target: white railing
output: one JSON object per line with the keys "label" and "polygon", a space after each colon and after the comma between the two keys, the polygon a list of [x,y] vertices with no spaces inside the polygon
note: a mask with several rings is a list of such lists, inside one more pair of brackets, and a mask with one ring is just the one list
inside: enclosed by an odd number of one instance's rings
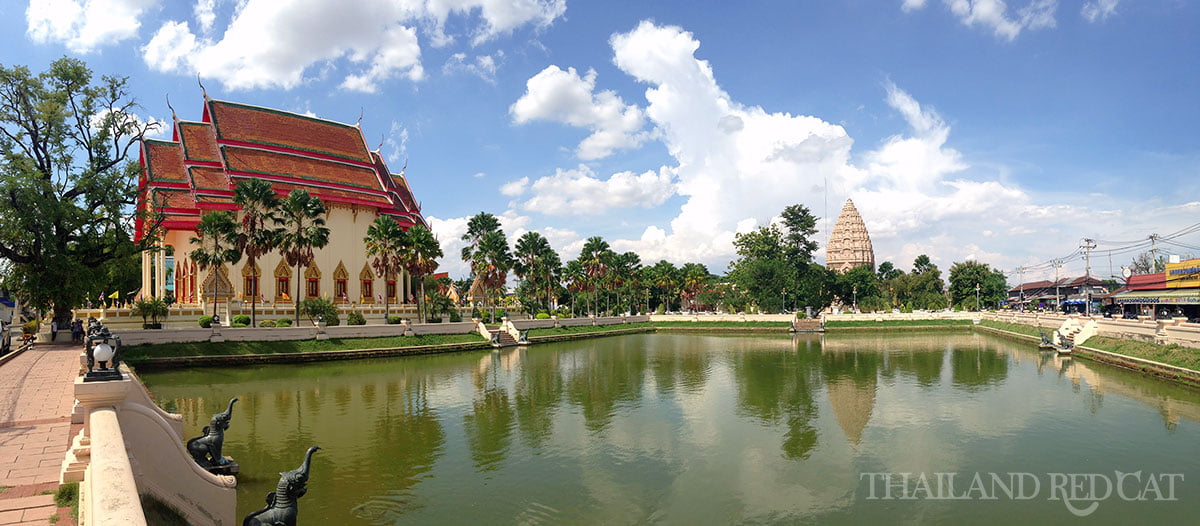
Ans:
{"label": "white railing", "polygon": [[84,427],[74,439],[64,461],[61,481],[80,481],[80,525],[146,525],[139,496],[147,493],[175,509],[191,524],[209,524],[232,526],[236,524],[236,479],[232,476],[211,474],[195,463],[185,448],[180,417],[161,410],[135,376],[123,370],[121,380],[85,382],[79,377],[75,383],[75,396],[84,410]]}

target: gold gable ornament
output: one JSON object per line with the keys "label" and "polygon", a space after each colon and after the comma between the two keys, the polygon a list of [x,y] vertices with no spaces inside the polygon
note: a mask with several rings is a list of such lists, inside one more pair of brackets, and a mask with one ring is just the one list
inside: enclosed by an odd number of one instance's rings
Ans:
{"label": "gold gable ornament", "polygon": [[348,280],[348,273],[343,262],[339,261],[339,262],[334,272],[333,277],[334,280]]}
{"label": "gold gable ornament", "polygon": [[276,279],[281,278],[290,278],[292,274],[291,267],[287,265],[285,261],[281,260],[275,269],[274,276]]}
{"label": "gold gable ornament", "polygon": [[322,277],[321,270],[315,261],[308,265],[305,271],[304,275],[306,279],[319,279]]}
{"label": "gold gable ornament", "polygon": [[227,269],[223,266],[213,268],[209,273],[202,286],[203,295],[207,301],[227,301],[233,297],[233,286],[229,279]]}
{"label": "gold gable ornament", "polygon": [[247,264],[242,267],[242,275],[244,278],[261,277],[261,270],[256,262],[254,265]]}
{"label": "gold gable ornament", "polygon": [[364,263],[363,269],[360,272],[360,281],[374,281],[374,275],[368,263]]}

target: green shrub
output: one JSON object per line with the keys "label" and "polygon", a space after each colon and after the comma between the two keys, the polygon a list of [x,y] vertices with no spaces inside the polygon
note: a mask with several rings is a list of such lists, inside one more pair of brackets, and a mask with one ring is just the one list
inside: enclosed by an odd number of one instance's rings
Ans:
{"label": "green shrub", "polygon": [[262,328],[273,328],[277,326],[276,321],[272,320],[263,320],[258,322],[258,326]]}
{"label": "green shrub", "polygon": [[248,326],[248,323],[234,322],[232,323],[231,324],[231,328],[243,328]]}
{"label": "green shrub", "polygon": [[233,316],[232,321],[233,324],[236,324],[240,323],[247,327],[251,323],[251,319],[248,315],[241,314]]}
{"label": "green shrub", "polygon": [[802,311],[798,311],[795,316],[798,319],[805,319],[808,317],[807,316],[806,312]]}
{"label": "green shrub", "polygon": [[213,318],[212,316],[205,315],[199,317],[198,322],[199,326],[203,328],[212,328]]}
{"label": "green shrub", "polygon": [[665,304],[660,304],[656,310],[656,314],[660,315],[665,314],[666,310]]}
{"label": "green shrub", "polygon": [[337,306],[330,301],[322,298],[314,298],[305,300],[300,303],[300,309],[302,314],[309,318],[310,321],[315,323],[320,316],[327,326],[336,326],[340,324],[339,314]]}
{"label": "green shrub", "polygon": [[473,308],[471,316],[476,319],[483,319],[483,316],[481,312],[477,308]]}
{"label": "green shrub", "polygon": [[390,324],[400,324],[402,320],[401,316],[396,315],[392,315],[394,316],[389,316],[387,319],[387,323]]}
{"label": "green shrub", "polygon": [[542,320],[546,319],[550,319],[551,317],[549,313],[542,311],[543,312],[539,312],[535,315],[535,319]]}
{"label": "green shrub", "polygon": [[355,311],[348,314],[347,317],[347,325],[365,325],[366,323],[365,317],[359,312]]}
{"label": "green shrub", "polygon": [[33,320],[28,322],[27,322],[22,325],[22,334],[36,334],[40,327],[40,320]]}
{"label": "green shrub", "polygon": [[496,311],[495,315],[495,319],[498,320],[507,316],[508,316],[507,311],[503,309],[501,309]]}
{"label": "green shrub", "polygon": [[462,317],[458,310],[455,309],[450,312],[449,318],[450,322],[462,322]]}
{"label": "green shrub", "polygon": [[279,319],[275,321],[277,327],[291,327],[293,324],[293,320],[289,318],[285,318],[283,319]]}
{"label": "green shrub", "polygon": [[429,317],[431,318],[427,318],[427,323],[442,323],[442,318],[438,317]]}

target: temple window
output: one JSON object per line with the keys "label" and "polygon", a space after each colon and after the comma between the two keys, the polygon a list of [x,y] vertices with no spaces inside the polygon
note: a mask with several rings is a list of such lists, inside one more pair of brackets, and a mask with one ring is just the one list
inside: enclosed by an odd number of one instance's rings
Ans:
{"label": "temple window", "polygon": [[334,294],[335,298],[335,302],[348,302],[347,285],[347,280],[343,279],[335,280],[335,289]]}
{"label": "temple window", "polygon": [[390,303],[396,303],[396,281],[392,280],[387,281],[386,291],[387,301]]}
{"label": "temple window", "polygon": [[276,293],[276,298],[282,299],[288,294],[288,290],[290,290],[290,279],[286,277],[277,278]]}
{"label": "temple window", "polygon": [[361,280],[361,303],[373,303],[374,294],[373,293],[373,281],[369,280]]}
{"label": "temple window", "polygon": [[306,296],[309,298],[315,298],[319,296],[320,292],[319,279],[317,278],[307,278]]}

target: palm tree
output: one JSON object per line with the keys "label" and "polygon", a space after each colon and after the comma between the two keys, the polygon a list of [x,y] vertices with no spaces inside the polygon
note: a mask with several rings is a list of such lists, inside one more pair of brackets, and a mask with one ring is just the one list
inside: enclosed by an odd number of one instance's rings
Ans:
{"label": "palm tree", "polygon": [[[610,246],[602,237],[594,236],[587,240],[581,252],[580,259],[590,283],[588,288],[592,290],[598,290],[598,284],[608,275]],[[592,314],[595,314],[595,307],[593,298]]]}
{"label": "palm tree", "polygon": [[696,263],[686,263],[680,269],[682,276],[681,284],[682,288],[682,294],[689,302],[691,310],[695,308],[695,299],[697,295],[708,281],[709,274],[707,269],[704,265]]}
{"label": "palm tree", "polygon": [[549,311],[550,280],[552,279],[551,254],[557,261],[557,256],[553,251],[548,241],[540,234],[536,232],[527,232],[516,243],[513,270],[518,277],[531,283],[535,292],[535,298],[545,291],[546,299],[546,307]]}
{"label": "palm tree", "polygon": [[436,259],[442,257],[443,253],[438,241],[430,230],[422,225],[414,225],[407,232],[405,245],[401,251],[401,260],[405,268],[420,284],[420,296],[418,300],[418,311],[420,322],[425,323],[428,314],[425,299],[425,276],[433,273],[439,267]]}
{"label": "palm tree", "polygon": [[677,276],[678,270],[674,265],[665,260],[662,260],[651,267],[654,277],[652,282],[655,287],[659,288],[659,294],[660,304],[664,305],[664,311],[670,311],[670,297],[674,295],[674,292],[678,284]]}
{"label": "palm tree", "polygon": [[[634,252],[630,251],[612,256],[613,270],[610,285],[617,294],[617,300],[615,300],[620,310],[620,291],[623,286],[628,285],[636,288],[641,268],[640,257]],[[631,300],[631,312],[632,310],[632,298]]]}
{"label": "palm tree", "polygon": [[[366,255],[373,258],[370,263],[377,273],[385,279],[385,288],[384,295],[387,296],[386,284],[396,272],[402,268],[401,253],[406,245],[405,233],[396,221],[391,216],[379,216],[368,228],[364,241],[366,248]],[[389,304],[390,297],[385,297],[385,324],[390,315]]]}
{"label": "palm tree", "polygon": [[296,267],[297,292],[294,299],[295,315],[295,323],[299,325],[299,307],[302,277],[301,268],[309,266],[315,257],[314,250],[325,247],[329,241],[330,229],[325,226],[324,215],[326,211],[320,199],[311,195],[304,189],[294,189],[281,203],[279,212],[284,226],[279,238],[278,247],[289,265]]}
{"label": "palm tree", "polygon": [[251,179],[237,184],[234,191],[234,202],[242,207],[242,217],[238,239],[238,248],[246,256],[248,266],[252,269],[255,286],[251,300],[251,327],[257,326],[256,315],[256,303],[260,293],[261,281],[256,264],[258,259],[274,250],[281,232],[280,225],[283,221],[276,215],[279,207],[279,199],[269,182],[259,179]]}
{"label": "palm tree", "polygon": [[564,279],[567,283],[567,291],[571,293],[572,309],[572,316],[576,315],[577,311],[576,306],[578,293],[585,291],[588,283],[586,273],[582,262],[579,258],[568,262],[563,268],[562,274]]}
{"label": "palm tree", "polygon": [[473,260],[475,251],[477,250],[484,235],[493,232],[500,231],[500,221],[493,215],[485,212],[481,212],[469,219],[467,231],[461,238],[464,241],[468,241],[469,245],[462,249],[461,257],[464,262],[469,262]]}
{"label": "palm tree", "polygon": [[[237,263],[243,254],[238,250],[237,228],[233,213],[228,211],[218,211],[205,214],[195,229],[196,236],[190,238],[191,244],[200,245],[188,254],[202,273],[211,266],[215,274],[224,263]],[[214,296],[213,307],[213,315],[216,316],[216,301]]]}
{"label": "palm tree", "polygon": [[495,323],[495,301],[499,291],[503,289],[507,278],[507,273],[512,266],[512,257],[503,231],[496,230],[483,235],[474,251],[471,263],[472,273],[480,278],[481,284],[491,304],[492,322]]}

